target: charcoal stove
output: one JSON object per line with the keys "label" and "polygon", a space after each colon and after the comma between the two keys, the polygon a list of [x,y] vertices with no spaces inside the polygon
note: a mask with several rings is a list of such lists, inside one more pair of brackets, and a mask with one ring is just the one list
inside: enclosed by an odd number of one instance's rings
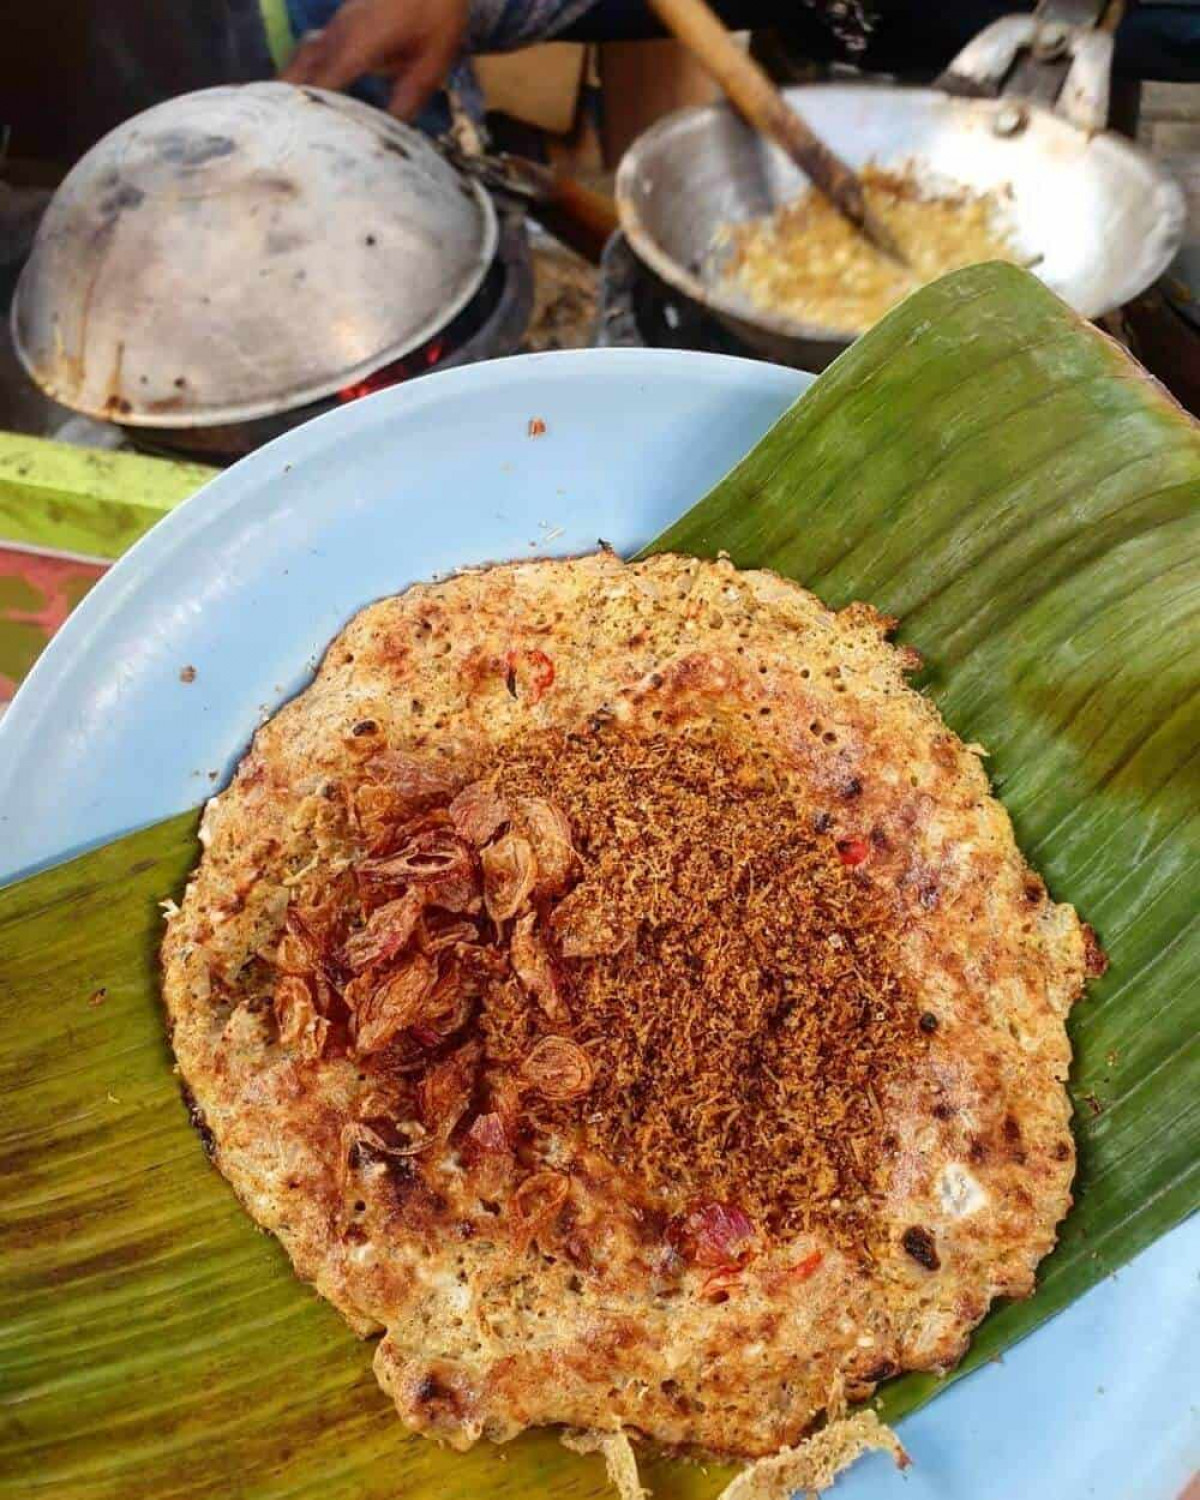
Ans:
{"label": "charcoal stove", "polygon": [[599,277],[599,296],[592,342],[599,347],[666,348],[722,353],[751,358],[763,358],[702,307],[663,281],[636,256],[622,230],[611,235],[602,255]]}
{"label": "charcoal stove", "polygon": [[[623,232],[618,230],[608,241],[601,260],[596,317],[590,342],[599,347],[683,349],[724,354],[759,360],[768,356],[740,340],[727,325],[661,279],[635,255]],[[1169,301],[1172,287],[1186,299],[1187,290],[1168,276],[1160,286],[1113,315],[1098,320],[1101,328],[1124,346],[1169,389],[1186,410],[1200,413],[1197,350],[1200,345],[1200,320]]]}

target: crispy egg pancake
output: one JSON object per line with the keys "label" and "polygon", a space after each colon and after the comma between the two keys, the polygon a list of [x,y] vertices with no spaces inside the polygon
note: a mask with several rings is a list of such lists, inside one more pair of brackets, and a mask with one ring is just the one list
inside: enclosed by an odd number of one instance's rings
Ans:
{"label": "crispy egg pancake", "polygon": [[642,1434],[681,1452],[756,1458],[798,1442],[824,1413],[900,1371],[951,1366],[995,1296],[1024,1297],[1071,1201],[1067,1013],[1101,958],[1089,931],[1028,869],[976,756],[903,679],[916,656],[885,641],[891,622],[861,603],[837,612],[778,576],[668,555],[627,566],[609,552],[577,560],[515,563],[416,587],[365,609],[332,644],[313,684],[259,730],[230,787],[207,806],[203,856],[164,941],[165,997],[177,1060],[218,1164],[255,1220],[279,1237],[297,1268],[364,1335],[382,1331],[375,1370],[407,1423],[459,1447],[545,1423]]}

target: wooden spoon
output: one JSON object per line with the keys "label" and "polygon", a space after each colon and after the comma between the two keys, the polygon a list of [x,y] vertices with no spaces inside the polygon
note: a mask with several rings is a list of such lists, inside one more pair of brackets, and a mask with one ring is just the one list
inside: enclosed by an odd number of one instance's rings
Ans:
{"label": "wooden spoon", "polygon": [[762,68],[736,42],[704,0],[650,0],[650,5],[663,23],[708,71],[752,127],[779,145],[825,196],[876,248],[906,268],[909,263],[889,230],[868,207],[860,179],[788,105]]}

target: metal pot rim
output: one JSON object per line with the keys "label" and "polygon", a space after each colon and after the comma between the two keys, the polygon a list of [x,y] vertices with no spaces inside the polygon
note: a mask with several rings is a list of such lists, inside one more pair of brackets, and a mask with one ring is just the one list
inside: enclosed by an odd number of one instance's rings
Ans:
{"label": "metal pot rim", "polygon": [[[644,131],[622,157],[616,176],[615,195],[621,229],[638,255],[662,280],[703,307],[708,307],[736,321],[756,323],[772,334],[804,341],[844,341],[847,345],[857,337],[857,333],[804,322],[739,303],[736,298],[722,294],[718,287],[705,284],[699,276],[662,249],[641,214],[633,188],[635,175],[641,168],[639,154],[673,132],[687,118],[734,114],[730,104],[718,101],[709,104],[685,106],[668,114]],[[823,84],[808,87],[843,87]]]}

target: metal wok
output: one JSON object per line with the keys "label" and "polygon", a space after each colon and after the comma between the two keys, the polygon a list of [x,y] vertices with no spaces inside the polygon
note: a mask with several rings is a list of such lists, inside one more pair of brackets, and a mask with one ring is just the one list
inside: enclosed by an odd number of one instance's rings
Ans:
{"label": "metal wok", "polygon": [[[1180,246],[1184,220],[1184,199],[1178,186],[1148,155],[1115,134],[1087,132],[1048,109],[1024,100],[952,97],[938,90],[834,84],[785,89],[787,99],[851,166],[896,165],[914,159],[935,184],[939,176],[980,190],[1011,189],[1011,220],[1018,249],[1048,286],[1085,317],[1095,318],[1140,294],[1162,273]],[[852,341],[855,331],[814,326],[758,309],[722,276],[721,255],[715,247],[721,226],[763,215],[803,191],[808,181],[777,148],[763,141],[727,106],[715,105],[678,111],[651,128],[628,150],[617,176],[617,197],[622,226],[635,251],[663,280],[710,310],[747,344],[776,361],[819,370]]]}

